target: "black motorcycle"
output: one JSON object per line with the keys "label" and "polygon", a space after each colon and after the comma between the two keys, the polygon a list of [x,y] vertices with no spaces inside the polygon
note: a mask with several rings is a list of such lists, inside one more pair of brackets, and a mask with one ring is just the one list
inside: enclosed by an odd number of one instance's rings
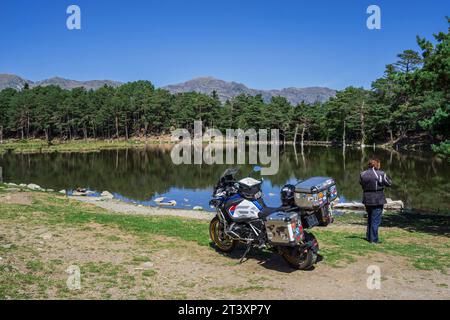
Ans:
{"label": "black motorcycle", "polygon": [[[210,205],[216,208],[217,213],[210,223],[210,236],[215,245],[221,252],[228,253],[234,250],[238,243],[243,243],[247,247],[241,259],[242,263],[252,247],[260,249],[265,248],[278,252],[292,267],[302,270],[310,269],[316,262],[319,246],[315,236],[306,230],[318,226],[326,226],[333,221],[330,204],[337,196],[334,180],[330,178],[315,177],[301,182],[296,185],[287,185],[282,188],[281,193],[282,206],[277,208],[267,207],[262,199],[261,180],[250,177],[239,180],[235,179],[238,169],[227,169],[220,178],[214,190]],[[258,172],[261,168],[255,166],[254,171]]]}

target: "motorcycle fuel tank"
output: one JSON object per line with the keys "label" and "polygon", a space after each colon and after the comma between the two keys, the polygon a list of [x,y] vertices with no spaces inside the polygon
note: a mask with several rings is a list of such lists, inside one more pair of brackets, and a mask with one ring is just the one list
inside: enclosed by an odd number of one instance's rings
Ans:
{"label": "motorcycle fuel tank", "polygon": [[239,195],[235,195],[227,200],[224,208],[227,214],[232,220],[237,222],[240,221],[247,221],[257,219],[259,218],[259,213],[263,208],[263,204],[260,202],[262,201],[254,200],[253,201],[245,199]]}

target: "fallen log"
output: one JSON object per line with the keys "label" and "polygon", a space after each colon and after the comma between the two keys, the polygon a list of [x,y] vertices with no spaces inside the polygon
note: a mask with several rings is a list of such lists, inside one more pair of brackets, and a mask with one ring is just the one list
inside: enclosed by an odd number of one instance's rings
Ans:
{"label": "fallen log", "polygon": [[[350,203],[337,203],[333,205],[333,209],[341,210],[358,211],[365,211],[365,205],[359,202],[352,202]],[[387,211],[403,211],[404,207],[404,203],[400,200],[395,201],[391,200],[393,199],[387,198],[387,204],[385,204],[384,209]]]}

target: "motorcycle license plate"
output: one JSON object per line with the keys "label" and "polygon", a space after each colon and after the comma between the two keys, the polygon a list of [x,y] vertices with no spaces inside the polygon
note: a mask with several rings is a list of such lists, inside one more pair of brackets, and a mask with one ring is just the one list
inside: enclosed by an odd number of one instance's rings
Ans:
{"label": "motorcycle license plate", "polygon": [[307,228],[311,228],[316,226],[319,225],[319,222],[317,218],[314,214],[313,214],[305,217],[306,222],[307,224]]}

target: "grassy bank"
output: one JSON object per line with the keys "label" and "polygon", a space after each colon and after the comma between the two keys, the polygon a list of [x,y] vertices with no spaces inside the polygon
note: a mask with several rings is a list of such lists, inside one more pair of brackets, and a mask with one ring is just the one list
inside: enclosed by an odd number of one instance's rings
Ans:
{"label": "grassy bank", "polygon": [[[107,298],[111,297],[156,298],[186,298],[183,293],[176,291],[165,294],[164,288],[159,288],[165,277],[165,269],[174,267],[170,259],[178,259],[176,255],[203,253],[197,260],[212,266],[222,263],[226,267],[239,267],[235,259],[220,256],[211,248],[208,232],[208,222],[174,217],[152,217],[116,214],[92,206],[69,200],[59,195],[35,192],[13,192],[0,185],[0,278],[0,299],[11,298],[67,298],[88,297]],[[393,216],[385,216],[385,225],[381,231],[382,245],[372,245],[362,240],[364,219],[359,216],[345,216],[337,219],[336,225],[325,229],[316,228],[313,232],[321,245],[322,264],[332,268],[345,268],[363,257],[376,257],[382,259],[400,258],[406,260],[406,268],[416,270],[431,270],[445,275],[450,265],[450,240],[448,236],[449,220],[444,218],[430,222],[427,228],[417,221],[416,226]],[[72,264],[79,265],[83,273],[84,292],[72,292],[67,289],[65,269]],[[160,263],[168,262],[168,266],[160,269],[144,269],[139,266],[160,253],[162,257]],[[230,292],[246,292],[246,288],[265,287],[251,282],[258,282],[250,273],[248,286],[233,287]],[[190,292],[191,282],[199,281],[209,274],[205,271],[194,279],[179,281],[186,282],[184,292]],[[269,252],[254,253],[262,259],[272,256]],[[122,296],[114,291],[121,287],[128,296]],[[100,292],[95,288],[102,286]]]}
{"label": "grassy bank", "polygon": [[150,139],[108,140],[95,140],[91,139],[87,140],[70,140],[66,141],[58,140],[54,140],[50,143],[44,140],[39,139],[21,140],[7,140],[0,144],[0,154],[9,151],[16,153],[38,153],[42,152],[46,153],[57,152],[89,152],[110,149],[121,149],[137,147],[144,147],[148,145],[153,145],[163,143],[170,143],[169,139],[148,138]]}
{"label": "grassy bank", "polygon": [[[121,139],[99,140],[95,139],[81,140],[54,140],[50,143],[43,139],[13,140],[12,139],[3,141],[0,145],[0,154],[9,151],[16,153],[40,153],[63,152],[91,152],[109,149],[120,149],[145,147],[149,145],[168,144],[173,144],[169,136],[163,136],[159,137],[149,137],[148,139],[140,138],[131,138],[128,140]],[[339,147],[340,145],[329,142],[313,141],[305,141],[305,146]],[[380,145],[376,147],[384,148],[392,150],[391,146]],[[348,144],[347,147],[359,147],[359,144]],[[293,141],[287,141],[286,145],[293,145]]]}

